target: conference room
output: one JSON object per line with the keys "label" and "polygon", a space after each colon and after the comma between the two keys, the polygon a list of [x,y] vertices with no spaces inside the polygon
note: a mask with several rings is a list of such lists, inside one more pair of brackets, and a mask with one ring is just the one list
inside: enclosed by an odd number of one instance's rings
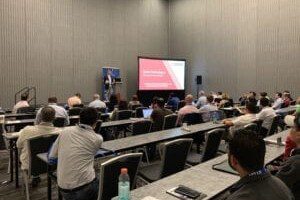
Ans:
{"label": "conference room", "polygon": [[30,0],[2,0],[0,7],[0,200],[164,200],[189,199],[234,200],[238,199],[261,200],[300,200],[300,79],[296,76],[300,73],[299,4],[296,0],[277,1],[197,0]]}

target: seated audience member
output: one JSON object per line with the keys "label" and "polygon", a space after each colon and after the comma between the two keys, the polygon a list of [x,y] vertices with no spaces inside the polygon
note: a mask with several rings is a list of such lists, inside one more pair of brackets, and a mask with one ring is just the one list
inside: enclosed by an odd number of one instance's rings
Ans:
{"label": "seated audience member", "polygon": [[293,131],[291,132],[289,137],[295,142],[295,146],[291,152],[288,159],[280,168],[278,174],[277,172],[277,177],[281,179],[291,190],[294,195],[296,200],[300,200],[300,117],[298,116],[296,121],[295,122],[295,126]]}
{"label": "seated audience member", "polygon": [[260,95],[260,97],[258,101],[257,100],[257,105],[259,108],[260,104],[260,99],[265,98],[267,98],[269,101],[270,99],[268,96],[266,92],[261,92]]}
{"label": "seated audience member", "polygon": [[246,104],[247,99],[247,95],[245,92],[239,99],[240,104],[241,106],[245,106]]}
{"label": "seated audience member", "polygon": [[94,156],[101,147],[103,141],[102,137],[94,132],[98,114],[96,108],[83,108],[80,114],[80,123],[77,125],[63,129],[52,147],[49,156],[50,159],[58,158],[57,169],[57,180],[58,186],[62,195],[64,200],[81,200],[85,199],[90,200],[96,200],[98,195],[99,187],[99,182],[96,177],[94,167]]}
{"label": "seated audience member", "polygon": [[138,96],[137,95],[133,95],[132,98],[132,100],[128,103],[128,107],[131,111],[133,107],[133,106],[137,106],[141,105],[140,101],[138,100]]}
{"label": "seated audience member", "polygon": [[223,95],[223,92],[219,91],[218,93],[217,91],[217,98],[222,99]]}
{"label": "seated audience member", "polygon": [[120,101],[119,102],[119,103],[117,107],[114,108],[116,109],[114,109],[110,118],[112,121],[116,120],[117,115],[117,111],[125,110],[129,110],[128,109],[127,101],[122,100]]}
{"label": "seated audience member", "polygon": [[[41,109],[40,114],[41,123],[37,125],[33,126],[28,126],[21,130],[20,133],[19,137],[16,144],[20,152],[20,156],[21,168],[23,170],[28,170],[29,168],[29,152],[27,140],[30,138],[36,137],[49,134],[58,134],[59,129],[54,127],[53,125],[53,121],[55,118],[55,111],[52,107],[48,106]],[[32,180],[32,186],[34,187],[38,185],[39,179],[38,177],[34,177]]]}
{"label": "seated audience member", "polygon": [[181,125],[182,124],[182,120],[186,114],[193,113],[198,113],[199,111],[193,104],[193,96],[190,94],[185,97],[185,101],[186,105],[179,110],[178,113],[177,125]]}
{"label": "seated audience member", "polygon": [[149,108],[155,109],[155,106],[158,98],[159,97],[155,96],[152,98],[151,105],[150,104]]}
{"label": "seated audience member", "polygon": [[283,102],[282,95],[282,93],[278,92],[275,94],[275,100],[272,106],[273,109],[275,110],[280,109]]}
{"label": "seated audience member", "polygon": [[17,113],[18,109],[26,107],[29,107],[28,99],[28,95],[27,93],[23,93],[21,96],[21,100],[18,102],[16,104],[13,108],[12,113],[15,113],[13,114]]}
{"label": "seated audience member", "polygon": [[68,104],[69,108],[71,108],[75,106],[75,105],[79,105],[82,104],[81,98],[81,94],[80,93],[76,93],[76,94],[68,99]]}
{"label": "seated audience member", "polygon": [[109,102],[107,105],[108,109],[108,112],[112,112],[114,110],[115,106],[117,106],[119,102],[117,96],[114,94],[113,93],[110,97]]}
{"label": "seated audience member", "polygon": [[167,106],[169,106],[173,111],[177,110],[179,102],[180,102],[180,99],[174,94],[176,93],[170,93],[169,98],[167,102]]}
{"label": "seated audience member", "polygon": [[205,96],[205,92],[204,91],[200,91],[199,93],[199,97],[197,102],[196,105],[197,108],[201,108],[203,106],[207,104],[207,97]]}
{"label": "seated audience member", "polygon": [[[68,126],[70,124],[69,117],[69,116],[66,110],[62,107],[57,105],[57,98],[55,97],[49,97],[48,100],[48,106],[53,108],[55,111],[55,118],[65,118],[65,126]],[[41,110],[43,109],[39,109],[36,115],[35,124],[40,124],[42,121]]]}
{"label": "seated audience member", "polygon": [[153,122],[151,130],[154,131],[158,131],[162,130],[163,126],[164,118],[166,115],[169,115],[173,113],[171,110],[164,108],[165,102],[163,98],[157,98],[153,107],[154,108],[150,118],[151,118],[152,122]]}
{"label": "seated audience member", "polygon": [[204,122],[206,122],[210,121],[211,118],[210,113],[210,112],[219,110],[217,106],[213,104],[213,100],[214,100],[213,96],[211,96],[211,95],[207,97],[207,101],[208,103],[199,109],[199,112],[202,113],[202,118]]}
{"label": "seated audience member", "polygon": [[283,103],[281,104],[281,108],[289,107],[291,103],[292,99],[290,93],[286,92],[283,94]]}
{"label": "seated audience member", "polygon": [[241,129],[242,128],[246,125],[250,123],[251,123],[256,120],[255,111],[256,113],[256,104],[251,103],[247,103],[245,111],[245,114],[238,117],[232,120],[228,119],[223,120],[223,123],[228,126],[230,126],[230,130],[231,134],[233,134],[235,130]]}
{"label": "seated audience member", "polygon": [[100,108],[106,108],[106,104],[102,101],[100,99],[100,95],[98,94],[94,94],[93,99],[95,99],[91,102],[90,102],[88,107],[97,108],[95,109]]}
{"label": "seated audience member", "polygon": [[232,186],[229,190],[227,194],[226,200],[284,200],[294,200],[293,196],[288,187],[278,178],[270,174],[270,172],[264,167],[264,163],[266,148],[264,140],[259,137],[253,132],[249,130],[242,130],[237,131],[229,141],[229,145],[228,160],[230,166],[240,174],[240,180]]}
{"label": "seated audience member", "polygon": [[257,115],[256,113],[256,118],[261,121],[262,121],[262,125],[261,130],[264,135],[266,135],[271,127],[273,120],[273,119],[276,115],[276,114],[273,108],[269,107],[269,99],[265,98],[261,98],[260,100],[260,104],[262,108],[261,110]]}
{"label": "seated audience member", "polygon": [[220,108],[229,107],[227,106],[229,103],[229,95],[227,93],[223,93],[222,96],[222,98],[218,106]]}
{"label": "seated audience member", "polygon": [[300,113],[298,113],[295,115],[297,116],[292,118],[293,122],[293,125],[290,124],[290,128],[291,126],[292,128],[287,138],[286,137],[285,146],[284,159],[287,159],[290,155],[291,151],[295,148],[296,148],[296,142],[292,139],[299,137],[300,137]]}

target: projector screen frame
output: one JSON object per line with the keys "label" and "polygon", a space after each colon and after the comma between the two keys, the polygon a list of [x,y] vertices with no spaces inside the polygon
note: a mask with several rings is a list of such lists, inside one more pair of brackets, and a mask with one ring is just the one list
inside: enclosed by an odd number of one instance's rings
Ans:
{"label": "projector screen frame", "polygon": [[[187,67],[187,63],[186,59],[172,58],[156,57],[139,56],[137,57],[138,67],[138,86],[137,84],[138,91],[146,91],[144,92],[149,91],[185,91],[186,87],[186,75]],[[146,59],[157,60],[161,60],[178,61],[184,61],[185,63],[185,67],[184,72],[185,70],[184,79],[184,89],[178,90],[140,90],[140,64],[139,60],[141,59]]]}

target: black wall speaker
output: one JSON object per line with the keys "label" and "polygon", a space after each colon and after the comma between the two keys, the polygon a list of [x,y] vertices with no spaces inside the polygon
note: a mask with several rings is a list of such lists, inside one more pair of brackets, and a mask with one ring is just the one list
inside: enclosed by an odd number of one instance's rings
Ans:
{"label": "black wall speaker", "polygon": [[202,83],[202,77],[203,76],[200,75],[196,76],[196,81],[197,85],[201,85]]}

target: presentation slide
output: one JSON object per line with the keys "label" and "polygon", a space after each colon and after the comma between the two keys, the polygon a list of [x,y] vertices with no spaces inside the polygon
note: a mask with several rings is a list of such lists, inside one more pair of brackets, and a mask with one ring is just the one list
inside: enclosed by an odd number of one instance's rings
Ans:
{"label": "presentation slide", "polygon": [[157,59],[143,58],[139,58],[139,90],[184,90],[185,74],[185,61],[181,60],[167,60]]}

